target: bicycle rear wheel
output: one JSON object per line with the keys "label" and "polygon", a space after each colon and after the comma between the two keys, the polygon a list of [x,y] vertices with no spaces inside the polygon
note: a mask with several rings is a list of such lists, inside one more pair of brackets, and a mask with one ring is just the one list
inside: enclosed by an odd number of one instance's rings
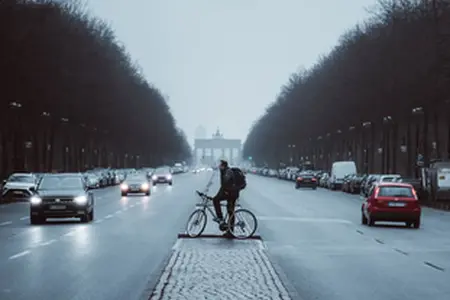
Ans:
{"label": "bicycle rear wheel", "polygon": [[258,225],[256,217],[252,212],[246,209],[238,209],[234,211],[234,224],[230,224],[232,219],[231,216],[228,220],[228,225],[229,231],[235,238],[240,239],[246,239],[252,237],[256,231]]}
{"label": "bicycle rear wheel", "polygon": [[[207,221],[207,216],[204,210],[200,209],[195,209],[191,214],[188,220],[186,227],[186,234],[191,237],[195,238],[201,235],[205,229]],[[197,230],[199,231],[195,231],[195,228],[199,229]]]}

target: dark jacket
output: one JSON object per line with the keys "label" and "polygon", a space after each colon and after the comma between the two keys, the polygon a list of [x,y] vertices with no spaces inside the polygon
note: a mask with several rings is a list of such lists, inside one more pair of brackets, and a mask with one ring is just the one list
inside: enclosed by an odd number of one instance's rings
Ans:
{"label": "dark jacket", "polygon": [[225,168],[224,170],[220,170],[220,179],[221,185],[218,194],[219,194],[223,195],[224,193],[234,198],[238,198],[239,194],[239,191],[235,189],[234,184],[234,175],[233,171],[229,168]]}

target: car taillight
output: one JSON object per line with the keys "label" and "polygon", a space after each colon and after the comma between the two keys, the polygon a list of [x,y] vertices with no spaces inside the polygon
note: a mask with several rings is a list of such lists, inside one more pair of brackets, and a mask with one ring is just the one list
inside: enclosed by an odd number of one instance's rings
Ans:
{"label": "car taillight", "polygon": [[312,178],[312,181],[316,181],[316,178]]}
{"label": "car taillight", "polygon": [[415,199],[418,200],[417,192],[416,191],[413,187],[412,190],[412,192]]}
{"label": "car taillight", "polygon": [[302,181],[304,179],[302,177],[298,177],[297,179],[298,181]]}
{"label": "car taillight", "polygon": [[378,186],[375,190],[375,191],[374,195],[375,201],[378,196],[380,190]]}

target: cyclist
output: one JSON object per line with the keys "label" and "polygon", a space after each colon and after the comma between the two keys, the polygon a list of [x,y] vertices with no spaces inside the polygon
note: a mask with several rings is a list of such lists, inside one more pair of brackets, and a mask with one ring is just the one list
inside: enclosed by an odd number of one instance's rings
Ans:
{"label": "cyclist", "polygon": [[[221,208],[221,201],[227,201],[227,211],[230,218],[229,224],[234,224],[234,213],[236,201],[239,197],[239,192],[240,190],[235,187],[234,177],[234,173],[229,166],[227,161],[221,159],[219,167],[220,173],[220,178],[221,184],[219,190],[216,195],[212,199],[217,218],[214,220],[219,223],[221,228],[226,226]],[[223,236],[231,238],[233,237],[231,233],[227,231]],[[230,227],[230,231],[234,230]]]}

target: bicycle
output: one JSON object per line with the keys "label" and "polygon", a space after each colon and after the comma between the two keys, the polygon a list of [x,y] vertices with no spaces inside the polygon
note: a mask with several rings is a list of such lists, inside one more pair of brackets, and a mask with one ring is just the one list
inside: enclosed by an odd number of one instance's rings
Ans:
{"label": "bicycle", "polygon": [[[233,214],[234,216],[235,224],[230,224],[231,220],[234,219],[229,217],[227,211],[225,215],[226,225],[221,227],[218,221],[216,221],[217,217],[215,211],[211,209],[209,203],[213,198],[201,192],[196,191],[197,195],[202,199],[201,203],[196,205],[198,208],[193,211],[189,217],[186,227],[186,234],[190,237],[195,238],[201,235],[206,228],[207,220],[207,215],[206,211],[208,211],[213,218],[214,222],[218,223],[220,230],[230,233],[235,239],[247,239],[251,237],[255,234],[258,225],[256,217],[251,211],[241,208],[236,209]],[[252,220],[254,223],[253,228],[247,229],[247,222],[245,221],[247,218]],[[197,233],[193,233],[191,229],[192,225],[199,225],[200,229]],[[240,229],[244,234],[238,234],[236,229]]]}

